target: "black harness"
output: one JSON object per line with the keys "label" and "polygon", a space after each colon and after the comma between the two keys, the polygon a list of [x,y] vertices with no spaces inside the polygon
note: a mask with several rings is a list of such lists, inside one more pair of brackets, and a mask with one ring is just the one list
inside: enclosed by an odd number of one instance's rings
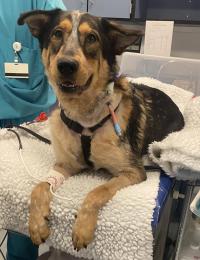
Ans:
{"label": "black harness", "polygon": [[[85,128],[80,124],[79,123],[72,120],[66,116],[63,109],[61,109],[60,115],[62,120],[68,127],[68,128],[81,135],[81,142],[84,159],[88,166],[93,167],[93,163],[89,160],[91,152],[91,144],[92,136],[90,135],[86,135],[82,134],[83,132],[86,128]],[[102,127],[111,117],[110,113],[108,116],[107,116],[94,126],[87,128],[91,133],[95,132],[98,128]],[[114,110],[116,111],[119,105],[118,105],[116,109]]]}

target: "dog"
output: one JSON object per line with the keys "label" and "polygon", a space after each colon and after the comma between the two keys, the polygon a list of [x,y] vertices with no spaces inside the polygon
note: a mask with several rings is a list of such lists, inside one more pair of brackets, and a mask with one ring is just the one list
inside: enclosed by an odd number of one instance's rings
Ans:
{"label": "dog", "polygon": [[[148,145],[154,141],[159,141],[166,137],[171,132],[180,130],[184,125],[184,120],[178,108],[168,96],[159,90],[146,86],[129,83],[124,75],[117,75],[118,69],[115,55],[120,55],[142,35],[141,31],[126,28],[105,19],[76,11],[71,12],[55,9],[50,11],[36,10],[22,14],[18,20],[19,25],[27,24],[33,36],[39,39],[42,58],[47,77],[55,92],[60,105],[53,113],[50,120],[53,146],[56,158],[54,169],[63,175],[66,179],[80,172],[86,168],[105,169],[111,173],[113,177],[106,183],[89,192],[82,204],[75,218],[72,234],[73,245],[76,250],[86,247],[93,239],[99,210],[115,195],[117,191],[130,185],[139,184],[147,179],[142,161],[142,155],[147,153]],[[33,190],[31,196],[29,224],[29,230],[32,241],[38,245],[45,241],[49,235],[48,219],[52,197],[50,186],[47,182],[41,182]]]}

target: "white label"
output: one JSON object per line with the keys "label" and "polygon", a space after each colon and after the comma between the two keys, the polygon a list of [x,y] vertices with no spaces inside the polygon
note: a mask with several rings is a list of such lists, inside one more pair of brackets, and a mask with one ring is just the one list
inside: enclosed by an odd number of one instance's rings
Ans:
{"label": "white label", "polygon": [[24,63],[4,63],[5,73],[5,77],[12,78],[29,78],[28,64]]}
{"label": "white label", "polygon": [[150,55],[165,56],[170,56],[171,51],[172,39],[173,34],[174,22],[172,21],[147,21],[146,24],[145,33],[144,54]]}

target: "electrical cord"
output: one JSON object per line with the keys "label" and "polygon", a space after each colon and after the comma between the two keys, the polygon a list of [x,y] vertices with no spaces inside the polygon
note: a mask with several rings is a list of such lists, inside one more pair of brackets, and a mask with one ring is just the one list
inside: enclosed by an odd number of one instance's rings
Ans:
{"label": "electrical cord", "polygon": [[19,144],[19,150],[23,148],[22,145],[21,140],[19,135],[15,130],[11,129],[7,129],[7,131],[13,132],[16,136],[18,140]]}
{"label": "electrical cord", "polygon": [[6,260],[6,259],[2,250],[1,247],[5,241],[6,238],[8,234],[7,230],[0,244],[0,255],[2,255],[3,259]]}
{"label": "electrical cord", "polygon": [[[41,141],[45,143],[50,145],[51,143],[52,142],[48,139],[42,136],[27,128],[22,126],[16,125],[12,125],[14,126],[7,126],[7,129],[8,127],[10,132],[12,130],[16,135],[16,131],[15,131],[10,128],[14,128],[13,127],[21,129],[27,132],[37,138]],[[19,138],[18,139],[19,141]]]}
{"label": "electrical cord", "polygon": [[22,149],[19,149],[19,155],[22,163],[28,175],[34,179],[36,181],[44,182],[45,180],[40,179],[31,174],[31,172],[27,166],[24,160],[22,153]]}
{"label": "electrical cord", "polygon": [[[19,156],[23,166],[27,173],[31,178],[35,180],[35,182],[46,182],[46,180],[44,179],[40,179],[36,177],[33,175],[25,162],[24,158],[23,157],[23,147],[21,139],[19,135],[15,130],[8,128],[7,131],[14,133],[17,138],[19,145],[18,152],[19,150]],[[68,200],[68,198],[60,196],[61,195],[56,194],[53,190],[53,186],[54,185],[50,184],[50,191],[52,194],[54,196],[59,199],[64,200]],[[44,141],[49,139],[44,138],[40,138],[38,139],[46,143],[46,141]],[[32,134],[32,133],[34,131],[30,130],[32,132],[27,131],[28,132]],[[33,135],[36,137],[39,135],[37,134],[38,135]],[[16,144],[11,140],[14,145]],[[25,128],[19,127],[23,129]]]}

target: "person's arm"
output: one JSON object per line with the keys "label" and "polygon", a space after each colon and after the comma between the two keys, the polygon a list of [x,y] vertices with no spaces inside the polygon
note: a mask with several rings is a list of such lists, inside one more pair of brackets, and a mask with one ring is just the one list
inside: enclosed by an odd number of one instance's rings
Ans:
{"label": "person's arm", "polygon": [[44,10],[45,9],[46,10],[50,10],[55,8],[59,8],[65,10],[66,10],[66,6],[64,4],[62,0],[47,0],[45,6]]}

